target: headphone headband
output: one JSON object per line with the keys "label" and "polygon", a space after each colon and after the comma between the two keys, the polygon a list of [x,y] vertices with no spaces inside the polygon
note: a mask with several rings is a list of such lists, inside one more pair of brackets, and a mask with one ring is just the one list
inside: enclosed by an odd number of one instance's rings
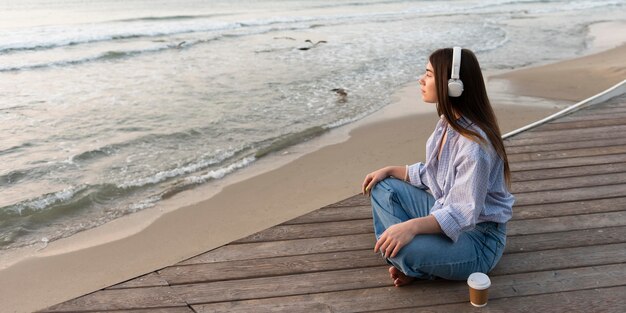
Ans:
{"label": "headphone headband", "polygon": [[458,46],[453,48],[452,69],[451,75],[451,79],[459,79],[460,77],[461,54],[462,50],[461,47],[458,47]]}
{"label": "headphone headband", "polygon": [[448,95],[451,97],[459,97],[463,92],[464,86],[463,88],[463,83],[460,79],[460,73],[461,59],[462,49],[459,47],[454,47],[453,50],[452,66],[451,73],[451,77],[448,81]]}

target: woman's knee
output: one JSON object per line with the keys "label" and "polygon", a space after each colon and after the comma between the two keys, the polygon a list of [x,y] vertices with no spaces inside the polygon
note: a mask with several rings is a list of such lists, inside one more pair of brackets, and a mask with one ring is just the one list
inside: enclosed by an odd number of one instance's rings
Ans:
{"label": "woman's knee", "polygon": [[390,183],[391,178],[387,178],[379,182],[372,188],[371,193],[371,197],[375,199],[379,199],[382,197],[388,198],[390,193],[393,193],[394,189],[392,187]]}
{"label": "woman's knee", "polygon": [[429,256],[431,253],[431,249],[435,248],[426,237],[432,236],[430,235],[420,235],[415,237],[398,252],[395,257],[389,259],[391,262],[400,266],[401,267],[410,271],[418,271],[423,265],[429,261]]}
{"label": "woman's knee", "polygon": [[376,192],[380,193],[381,192],[387,193],[392,192],[394,192],[398,190],[400,186],[398,184],[402,182],[397,179],[392,177],[389,177],[382,180],[375,185],[372,190],[372,193]]}

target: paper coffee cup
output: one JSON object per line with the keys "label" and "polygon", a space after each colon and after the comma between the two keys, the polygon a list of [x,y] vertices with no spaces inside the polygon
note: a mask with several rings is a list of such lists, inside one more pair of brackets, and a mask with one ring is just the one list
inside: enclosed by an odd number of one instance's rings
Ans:
{"label": "paper coffee cup", "polygon": [[470,275],[467,281],[469,287],[470,299],[470,303],[474,306],[478,307],[482,307],[486,305],[488,300],[488,289],[491,284],[489,277],[483,273],[477,272]]}

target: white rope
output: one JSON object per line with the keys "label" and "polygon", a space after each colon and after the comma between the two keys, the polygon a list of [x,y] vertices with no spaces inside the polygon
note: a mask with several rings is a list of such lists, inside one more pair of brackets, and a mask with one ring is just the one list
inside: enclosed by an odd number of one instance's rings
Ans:
{"label": "white rope", "polygon": [[503,135],[502,138],[506,139],[515,135],[553,120],[576,111],[585,107],[604,102],[612,98],[626,93],[626,80],[624,80],[608,89],[600,93],[586,99],[545,118],[533,123],[522,127]]}

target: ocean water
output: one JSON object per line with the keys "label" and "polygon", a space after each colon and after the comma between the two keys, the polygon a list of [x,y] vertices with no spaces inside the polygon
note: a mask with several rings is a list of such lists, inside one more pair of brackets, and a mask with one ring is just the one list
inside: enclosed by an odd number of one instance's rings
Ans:
{"label": "ocean water", "polygon": [[[590,24],[624,18],[626,2],[606,0],[555,1],[493,0],[478,1],[304,0],[179,0],[30,0],[14,1],[0,0],[0,221],[0,251],[61,238],[151,206],[183,190],[221,178],[279,150],[357,120],[389,104],[392,92],[422,73],[428,54],[437,48],[458,45],[475,50],[484,69],[507,69],[572,57],[584,52],[590,41],[587,31]],[[349,96],[340,99],[332,90],[345,88]]]}

